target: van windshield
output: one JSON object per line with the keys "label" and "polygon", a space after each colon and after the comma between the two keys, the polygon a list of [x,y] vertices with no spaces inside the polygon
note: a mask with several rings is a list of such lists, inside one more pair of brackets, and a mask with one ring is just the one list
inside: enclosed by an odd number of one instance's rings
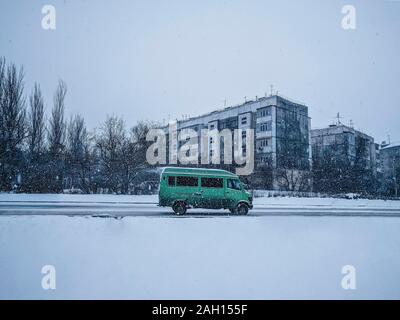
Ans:
{"label": "van windshield", "polygon": [[239,180],[237,179],[227,179],[227,188],[238,190],[239,190],[243,189],[241,188],[241,184]]}

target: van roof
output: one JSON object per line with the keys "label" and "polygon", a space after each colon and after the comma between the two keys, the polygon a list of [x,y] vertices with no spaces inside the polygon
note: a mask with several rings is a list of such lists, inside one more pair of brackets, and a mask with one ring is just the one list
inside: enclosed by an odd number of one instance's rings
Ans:
{"label": "van roof", "polygon": [[216,169],[195,168],[181,167],[165,167],[162,173],[183,174],[207,175],[222,175],[227,176],[236,177],[238,176],[226,170]]}

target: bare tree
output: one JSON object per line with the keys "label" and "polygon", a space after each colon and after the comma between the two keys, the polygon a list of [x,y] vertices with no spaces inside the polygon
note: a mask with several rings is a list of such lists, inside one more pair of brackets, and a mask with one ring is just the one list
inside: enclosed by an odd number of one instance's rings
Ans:
{"label": "bare tree", "polygon": [[50,153],[54,156],[56,156],[63,152],[65,145],[65,140],[66,124],[64,120],[65,104],[65,97],[67,92],[67,88],[65,83],[61,80],[60,80],[53,99],[53,107],[50,120],[48,137]]}
{"label": "bare tree", "polygon": [[28,115],[28,146],[29,152],[32,156],[33,159],[38,158],[41,153],[43,152],[45,140],[45,130],[44,107],[44,102],[43,98],[39,84],[35,83],[33,91],[29,99],[30,105],[30,111]]}
{"label": "bare tree", "polygon": [[[4,57],[0,57],[0,132],[1,136],[3,135],[4,125],[3,107],[5,91],[5,72],[6,64],[5,59]],[[0,145],[0,157],[2,151],[3,145]]]}
{"label": "bare tree", "polygon": [[124,141],[122,157],[122,193],[128,193],[130,186],[133,182],[139,172],[144,168],[148,166],[146,159],[146,151],[149,145],[149,141],[146,141],[146,136],[150,128],[154,127],[154,124],[147,122],[140,122],[131,128],[129,138]]}
{"label": "bare tree", "polygon": [[67,91],[66,84],[61,80],[60,80],[53,99],[53,103],[54,103],[49,122],[48,134],[49,154],[50,158],[49,167],[49,176],[52,178],[49,182],[49,189],[53,192],[61,192],[63,184],[64,164],[65,139],[66,131],[66,124],[64,119],[65,105],[65,98]]}
{"label": "bare tree", "polygon": [[27,150],[25,150],[24,165],[22,166],[23,174],[22,173],[21,190],[24,192],[46,192],[47,190],[45,154],[45,131],[44,108],[44,100],[39,85],[36,83],[29,98],[30,107],[27,118]]}
{"label": "bare tree", "polygon": [[116,116],[108,116],[106,120],[100,128],[99,136],[97,137],[96,146],[99,152],[100,162],[101,169],[103,173],[103,185],[111,191],[114,192],[121,192],[121,167],[124,147],[126,144],[126,130],[124,121]]}
{"label": "bare tree", "polygon": [[288,191],[310,191],[310,181],[311,175],[309,171],[303,171],[295,169],[286,169],[282,168],[277,170],[276,175],[277,180],[281,188]]}
{"label": "bare tree", "polygon": [[262,158],[264,159],[259,159],[256,169],[255,173],[245,179],[243,179],[247,185],[252,188],[260,188],[270,190],[273,188],[273,174],[274,170],[273,166],[272,157],[273,156],[269,155]]}
{"label": "bare tree", "polygon": [[0,188],[6,190],[12,189],[16,184],[19,171],[20,163],[22,159],[22,143],[26,136],[26,116],[25,99],[23,94],[24,88],[23,80],[24,78],[24,72],[22,67],[18,70],[15,64],[11,63],[7,66],[4,58],[0,58],[0,178]]}
{"label": "bare tree", "polygon": [[68,177],[70,183],[69,187],[74,188],[76,187],[87,193],[91,192],[90,188],[92,152],[91,140],[87,131],[84,119],[80,115],[76,115],[71,118],[68,126],[67,137],[67,153],[66,151]]}

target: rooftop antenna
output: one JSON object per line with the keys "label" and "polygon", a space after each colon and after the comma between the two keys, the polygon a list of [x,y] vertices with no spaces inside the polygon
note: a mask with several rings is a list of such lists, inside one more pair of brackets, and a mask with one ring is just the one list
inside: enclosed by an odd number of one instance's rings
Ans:
{"label": "rooftop antenna", "polygon": [[388,142],[389,146],[391,142],[391,138],[389,134],[388,136]]}
{"label": "rooftop antenna", "polygon": [[226,107],[227,101],[225,98],[224,103],[224,107]]}
{"label": "rooftop antenna", "polygon": [[245,96],[244,99],[245,102],[247,102],[247,96]]}
{"label": "rooftop antenna", "polygon": [[336,117],[337,121],[337,125],[340,125],[341,123],[340,119],[343,118],[339,115],[341,114],[338,112]]}
{"label": "rooftop antenna", "polygon": [[354,123],[352,119],[350,119],[349,123],[350,127],[354,128]]}
{"label": "rooftop antenna", "polygon": [[273,93],[273,87],[274,87],[272,83],[270,86],[271,93],[270,94],[272,97]]}

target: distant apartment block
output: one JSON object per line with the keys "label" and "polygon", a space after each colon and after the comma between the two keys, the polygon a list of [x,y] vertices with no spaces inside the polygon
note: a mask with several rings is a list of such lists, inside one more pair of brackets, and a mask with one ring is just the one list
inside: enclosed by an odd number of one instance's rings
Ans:
{"label": "distant apartment block", "polygon": [[[311,161],[310,129],[311,123],[308,113],[308,107],[277,95],[259,98],[253,101],[248,101],[240,105],[229,107],[199,116],[177,121],[177,133],[190,128],[199,133],[202,129],[217,130],[230,129],[233,134],[233,129],[254,129],[254,152],[255,166],[254,173],[247,179],[254,187],[281,190],[309,190],[311,183],[310,177]],[[224,144],[221,140],[220,147],[221,164],[212,166],[232,170],[232,166],[223,164]],[[211,154],[215,141],[211,140],[208,141]],[[242,131],[242,138],[245,146],[246,132]],[[201,138],[199,144],[201,149]]]}
{"label": "distant apartment block", "polygon": [[333,191],[342,192],[359,190],[363,186],[369,185],[367,180],[375,176],[377,168],[376,155],[377,155],[376,146],[372,137],[351,127],[339,123],[325,128],[311,130],[311,138],[313,162],[314,191]]}
{"label": "distant apartment block", "polygon": [[385,194],[392,195],[397,197],[400,193],[399,191],[400,187],[400,143],[393,143],[391,144],[385,144],[381,146],[380,153],[380,167],[382,172],[383,180],[383,186]]}

